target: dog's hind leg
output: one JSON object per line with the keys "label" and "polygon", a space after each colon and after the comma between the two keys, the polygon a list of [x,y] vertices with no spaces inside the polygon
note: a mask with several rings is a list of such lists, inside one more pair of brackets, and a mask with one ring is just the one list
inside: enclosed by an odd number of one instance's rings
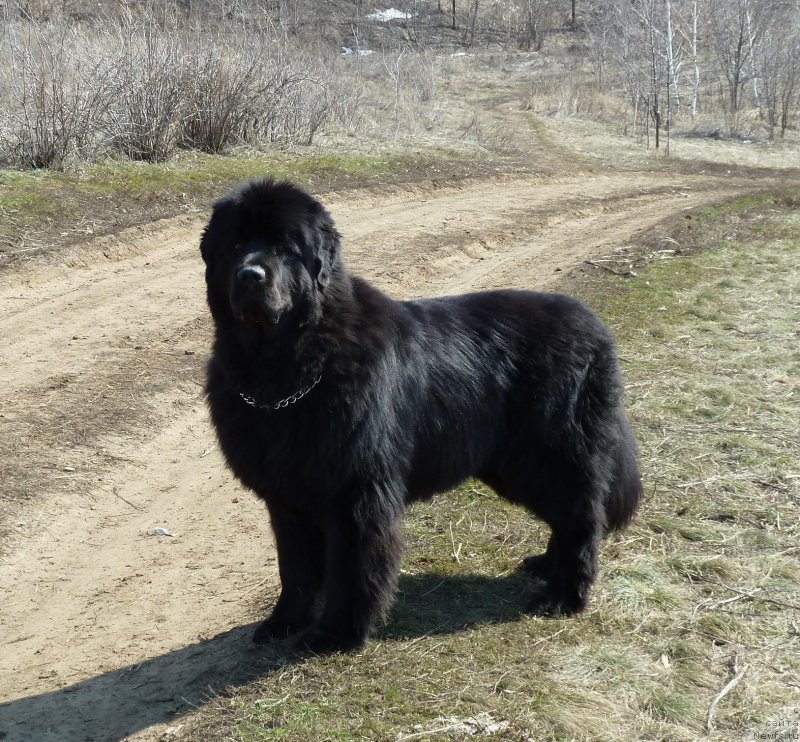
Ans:
{"label": "dog's hind leg", "polygon": [[[599,544],[603,533],[603,518],[597,511],[597,499],[589,498],[583,507],[551,523],[552,532],[546,553],[538,557],[533,557],[533,566],[545,570],[537,575],[544,579],[531,601],[528,609],[532,614],[555,616],[569,615],[582,611],[587,604],[591,587],[597,577]],[[523,566],[530,571],[531,564],[527,559]]]}
{"label": "dog's hind leg", "polygon": [[591,587],[596,578],[599,546],[605,527],[604,498],[598,482],[604,480],[577,469],[574,462],[551,451],[547,455],[535,454],[526,459],[516,458],[506,464],[502,479],[493,485],[497,492],[511,501],[522,505],[551,527],[551,535],[545,552],[525,559],[521,567],[541,581],[529,607],[530,612],[539,615],[569,615],[581,611],[586,605]]}
{"label": "dog's hind leg", "polygon": [[589,440],[589,445],[574,448],[570,455],[554,456],[546,463],[539,461],[539,470],[530,481],[539,482],[541,495],[530,499],[526,505],[550,525],[552,532],[546,553],[525,559],[522,568],[547,582],[531,602],[530,611],[540,615],[560,615],[576,613],[585,607],[591,587],[596,578],[599,541],[609,531],[623,528],[631,518],[637,506],[641,491],[635,444],[624,414],[618,408],[611,423],[603,429],[600,444]]}

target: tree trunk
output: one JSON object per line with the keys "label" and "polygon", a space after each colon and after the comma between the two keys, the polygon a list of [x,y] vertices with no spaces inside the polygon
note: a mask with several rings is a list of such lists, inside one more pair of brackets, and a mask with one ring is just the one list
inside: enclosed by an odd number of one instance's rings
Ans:
{"label": "tree trunk", "polygon": [[[672,90],[672,96],[677,106],[680,107],[680,95],[678,85],[678,77],[674,51],[674,44],[671,5],[670,0],[666,0],[665,6],[666,20],[666,47],[669,79]],[[670,98],[668,89],[668,105],[670,105]]]}
{"label": "tree trunk", "polygon": [[758,85],[758,76],[756,68],[755,47],[755,42],[753,28],[753,21],[749,6],[748,6],[745,14],[747,34],[749,47],[749,59],[754,101],[756,106],[760,109],[762,105],[760,91]]}
{"label": "tree trunk", "polygon": [[657,151],[660,147],[660,133],[661,115],[658,97],[658,93],[654,93],[653,109],[652,111],[655,127],[655,148]]}
{"label": "tree trunk", "polygon": [[700,73],[698,61],[698,51],[697,47],[698,29],[698,5],[697,0],[694,0],[692,11],[692,36],[691,40],[692,50],[692,60],[694,68],[694,78],[692,82],[691,116],[694,120],[697,114],[698,95],[700,84]]}

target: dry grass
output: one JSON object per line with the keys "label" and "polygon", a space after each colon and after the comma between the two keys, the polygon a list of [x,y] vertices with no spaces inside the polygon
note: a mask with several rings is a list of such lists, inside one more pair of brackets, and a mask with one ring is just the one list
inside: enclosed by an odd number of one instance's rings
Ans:
{"label": "dry grass", "polygon": [[[552,121],[557,133],[578,121],[600,130],[610,127],[620,136],[614,147],[625,156],[646,146],[644,103],[631,104],[647,86],[632,94],[632,79],[649,69],[645,57],[631,67],[610,50],[622,42],[621,30],[587,7],[579,11],[580,33],[568,32],[557,3],[465,3],[458,8],[455,29],[442,3],[415,2],[410,18],[389,23],[370,19],[366,5],[336,0],[328,3],[222,2],[97,4],[45,1],[0,3],[0,97],[8,102],[0,111],[0,161],[12,167],[68,169],[109,156],[156,161],[169,160],[181,148],[225,153],[242,144],[257,149],[320,142],[328,146],[358,139],[360,147],[468,146],[503,153],[515,150],[517,132],[486,112],[502,101]],[[700,106],[693,118],[678,106],[669,125],[677,140],[672,153],[691,160],[698,156],[697,138],[724,133],[730,126],[720,92],[723,76],[707,42],[702,44]],[[751,99],[746,85],[736,135],[759,141],[746,155],[755,164],[797,167],[796,94],[792,102],[787,139],[768,148],[764,110]],[[739,141],[719,143],[713,160],[726,163],[742,153]],[[587,155],[607,157],[607,148],[593,142]]]}
{"label": "dry grass", "polygon": [[779,202],[761,200],[709,212],[673,233],[684,242],[681,256],[653,253],[649,268],[634,279],[595,269],[582,283],[578,291],[604,314],[619,336],[628,384],[628,404],[640,441],[648,496],[633,528],[605,543],[600,580],[587,613],[574,620],[555,621],[530,618],[523,613],[529,582],[516,571],[521,558],[543,546],[545,533],[518,509],[501,502],[483,487],[470,484],[431,503],[413,507],[404,529],[408,548],[396,608],[370,645],[360,654],[302,660],[280,647],[262,655],[261,679],[220,696],[182,729],[186,739],[268,740],[456,740],[479,737],[509,740],[732,740],[778,724],[798,724],[800,648],[799,542],[800,458],[796,319],[798,315],[798,216]]}

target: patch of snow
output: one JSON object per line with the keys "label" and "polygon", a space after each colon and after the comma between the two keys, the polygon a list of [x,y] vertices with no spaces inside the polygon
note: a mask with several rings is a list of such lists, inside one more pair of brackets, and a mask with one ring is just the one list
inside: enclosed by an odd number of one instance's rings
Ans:
{"label": "patch of snow", "polygon": [[360,49],[354,50],[349,47],[342,47],[342,54],[348,56],[346,55],[367,56],[371,55],[375,52],[372,50],[364,49]]}
{"label": "patch of snow", "polygon": [[412,18],[412,13],[398,10],[394,8],[390,8],[382,11],[376,11],[366,16],[367,20],[386,22],[394,20],[408,20]]}

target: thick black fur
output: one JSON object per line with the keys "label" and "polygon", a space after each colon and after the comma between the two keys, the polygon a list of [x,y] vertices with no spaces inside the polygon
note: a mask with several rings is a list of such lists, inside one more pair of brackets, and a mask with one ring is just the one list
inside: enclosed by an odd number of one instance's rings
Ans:
{"label": "thick black fur", "polygon": [[200,245],[206,268],[208,302],[216,327],[207,383],[208,402],[224,455],[233,473],[267,503],[277,544],[282,591],[272,614],[256,629],[257,643],[299,632],[298,644],[317,652],[358,647],[366,641],[372,619],[386,614],[393,598],[402,550],[399,522],[408,503],[446,491],[472,475],[549,524],[552,532],[546,553],[526,560],[526,567],[545,581],[529,608],[534,615],[568,615],[584,609],[597,572],[598,542],[607,531],[624,527],[634,513],[641,492],[635,445],[620,402],[621,387],[613,337],[592,312],[568,296],[505,290],[406,302],[395,301],[345,270],[335,224],[320,203],[291,184],[264,179],[247,183],[216,204]]}

